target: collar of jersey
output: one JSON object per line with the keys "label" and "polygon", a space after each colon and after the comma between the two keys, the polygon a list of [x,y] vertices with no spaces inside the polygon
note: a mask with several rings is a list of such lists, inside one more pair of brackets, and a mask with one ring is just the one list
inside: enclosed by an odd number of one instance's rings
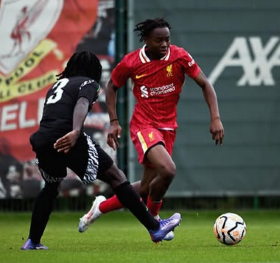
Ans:
{"label": "collar of jersey", "polygon": [[[151,62],[151,61],[147,55],[146,55],[145,51],[146,45],[145,45],[140,49],[139,54],[139,56],[142,63],[144,63]],[[163,60],[168,61],[168,60],[170,56],[170,47],[169,47],[167,52],[165,56],[160,59],[161,60]]]}

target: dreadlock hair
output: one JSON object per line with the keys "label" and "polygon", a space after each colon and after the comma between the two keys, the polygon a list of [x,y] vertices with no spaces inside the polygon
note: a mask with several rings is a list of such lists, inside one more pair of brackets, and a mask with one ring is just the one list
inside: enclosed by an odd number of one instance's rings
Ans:
{"label": "dreadlock hair", "polygon": [[141,32],[137,35],[141,37],[140,38],[139,42],[141,42],[147,37],[148,37],[151,32],[152,31],[156,28],[161,28],[166,27],[169,29],[171,29],[171,27],[169,23],[163,18],[156,18],[154,19],[148,19],[142,22],[138,23],[135,27],[134,31],[139,31]]}
{"label": "dreadlock hair", "polygon": [[83,76],[88,77],[94,80],[99,83],[100,81],[102,71],[102,67],[99,60],[96,55],[90,52],[86,51],[82,51],[78,52],[75,52],[71,57],[67,63],[66,67],[63,72],[59,73],[61,74],[56,75],[58,80],[66,77]]}

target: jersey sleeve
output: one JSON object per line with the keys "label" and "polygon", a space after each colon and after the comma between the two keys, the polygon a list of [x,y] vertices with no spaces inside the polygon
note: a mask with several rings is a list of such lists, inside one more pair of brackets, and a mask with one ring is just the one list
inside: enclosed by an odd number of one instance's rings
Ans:
{"label": "jersey sleeve", "polygon": [[111,78],[113,82],[116,87],[120,88],[125,85],[127,81],[130,77],[130,71],[131,67],[128,62],[128,58],[126,55],[117,65],[113,70],[112,73]]}
{"label": "jersey sleeve", "polygon": [[81,84],[79,88],[78,99],[82,97],[84,97],[88,99],[89,103],[89,107],[91,110],[92,105],[98,98],[100,90],[100,87],[98,83],[93,80],[86,80]]}
{"label": "jersey sleeve", "polygon": [[185,72],[189,77],[194,78],[198,75],[201,70],[200,68],[193,58],[188,52],[183,49],[180,51],[182,52],[181,61],[182,65],[183,65]]}

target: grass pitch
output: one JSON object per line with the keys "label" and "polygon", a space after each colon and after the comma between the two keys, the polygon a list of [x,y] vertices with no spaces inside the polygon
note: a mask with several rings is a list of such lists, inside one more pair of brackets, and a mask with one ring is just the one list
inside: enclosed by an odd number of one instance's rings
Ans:
{"label": "grass pitch", "polygon": [[[199,263],[240,262],[244,263],[251,262],[280,262],[280,211],[205,211],[201,212],[191,211],[181,212],[183,220],[175,232],[175,240],[156,244],[151,241],[148,233],[128,211],[117,211],[103,216],[85,232],[81,234],[77,230],[78,220],[82,213],[53,213],[41,242],[51,249],[45,251],[21,251],[20,248],[23,244],[28,234],[30,218],[30,213],[9,213],[5,212],[0,214],[0,263],[47,263],[51,262],[60,263],[76,262],[83,263],[97,263],[101,262],[112,263],[124,262],[141,263],[177,263],[190,262]],[[233,246],[227,246],[220,243],[215,239],[213,232],[213,225],[216,218],[224,212],[233,212],[242,216],[247,225],[247,235],[241,243]],[[174,212],[168,211],[163,211],[160,217],[167,218]]]}

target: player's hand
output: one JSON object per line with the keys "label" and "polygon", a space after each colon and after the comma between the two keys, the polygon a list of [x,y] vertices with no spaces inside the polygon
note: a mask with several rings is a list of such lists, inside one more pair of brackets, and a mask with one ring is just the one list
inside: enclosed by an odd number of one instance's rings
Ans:
{"label": "player's hand", "polygon": [[118,140],[121,136],[122,129],[118,122],[116,121],[114,122],[112,122],[109,128],[107,138],[107,144],[112,148],[113,148],[115,151],[118,146],[119,148],[119,144]]}
{"label": "player's hand", "polygon": [[224,129],[222,124],[220,118],[216,118],[212,120],[211,121],[210,128],[210,132],[212,135],[212,139],[215,140],[215,144],[218,145],[218,144],[222,145],[223,143],[224,133]]}
{"label": "player's hand", "polygon": [[68,153],[71,148],[75,145],[78,138],[79,138],[80,132],[75,130],[72,131],[68,133],[64,136],[58,139],[54,144],[54,148],[59,152],[61,152]]}

